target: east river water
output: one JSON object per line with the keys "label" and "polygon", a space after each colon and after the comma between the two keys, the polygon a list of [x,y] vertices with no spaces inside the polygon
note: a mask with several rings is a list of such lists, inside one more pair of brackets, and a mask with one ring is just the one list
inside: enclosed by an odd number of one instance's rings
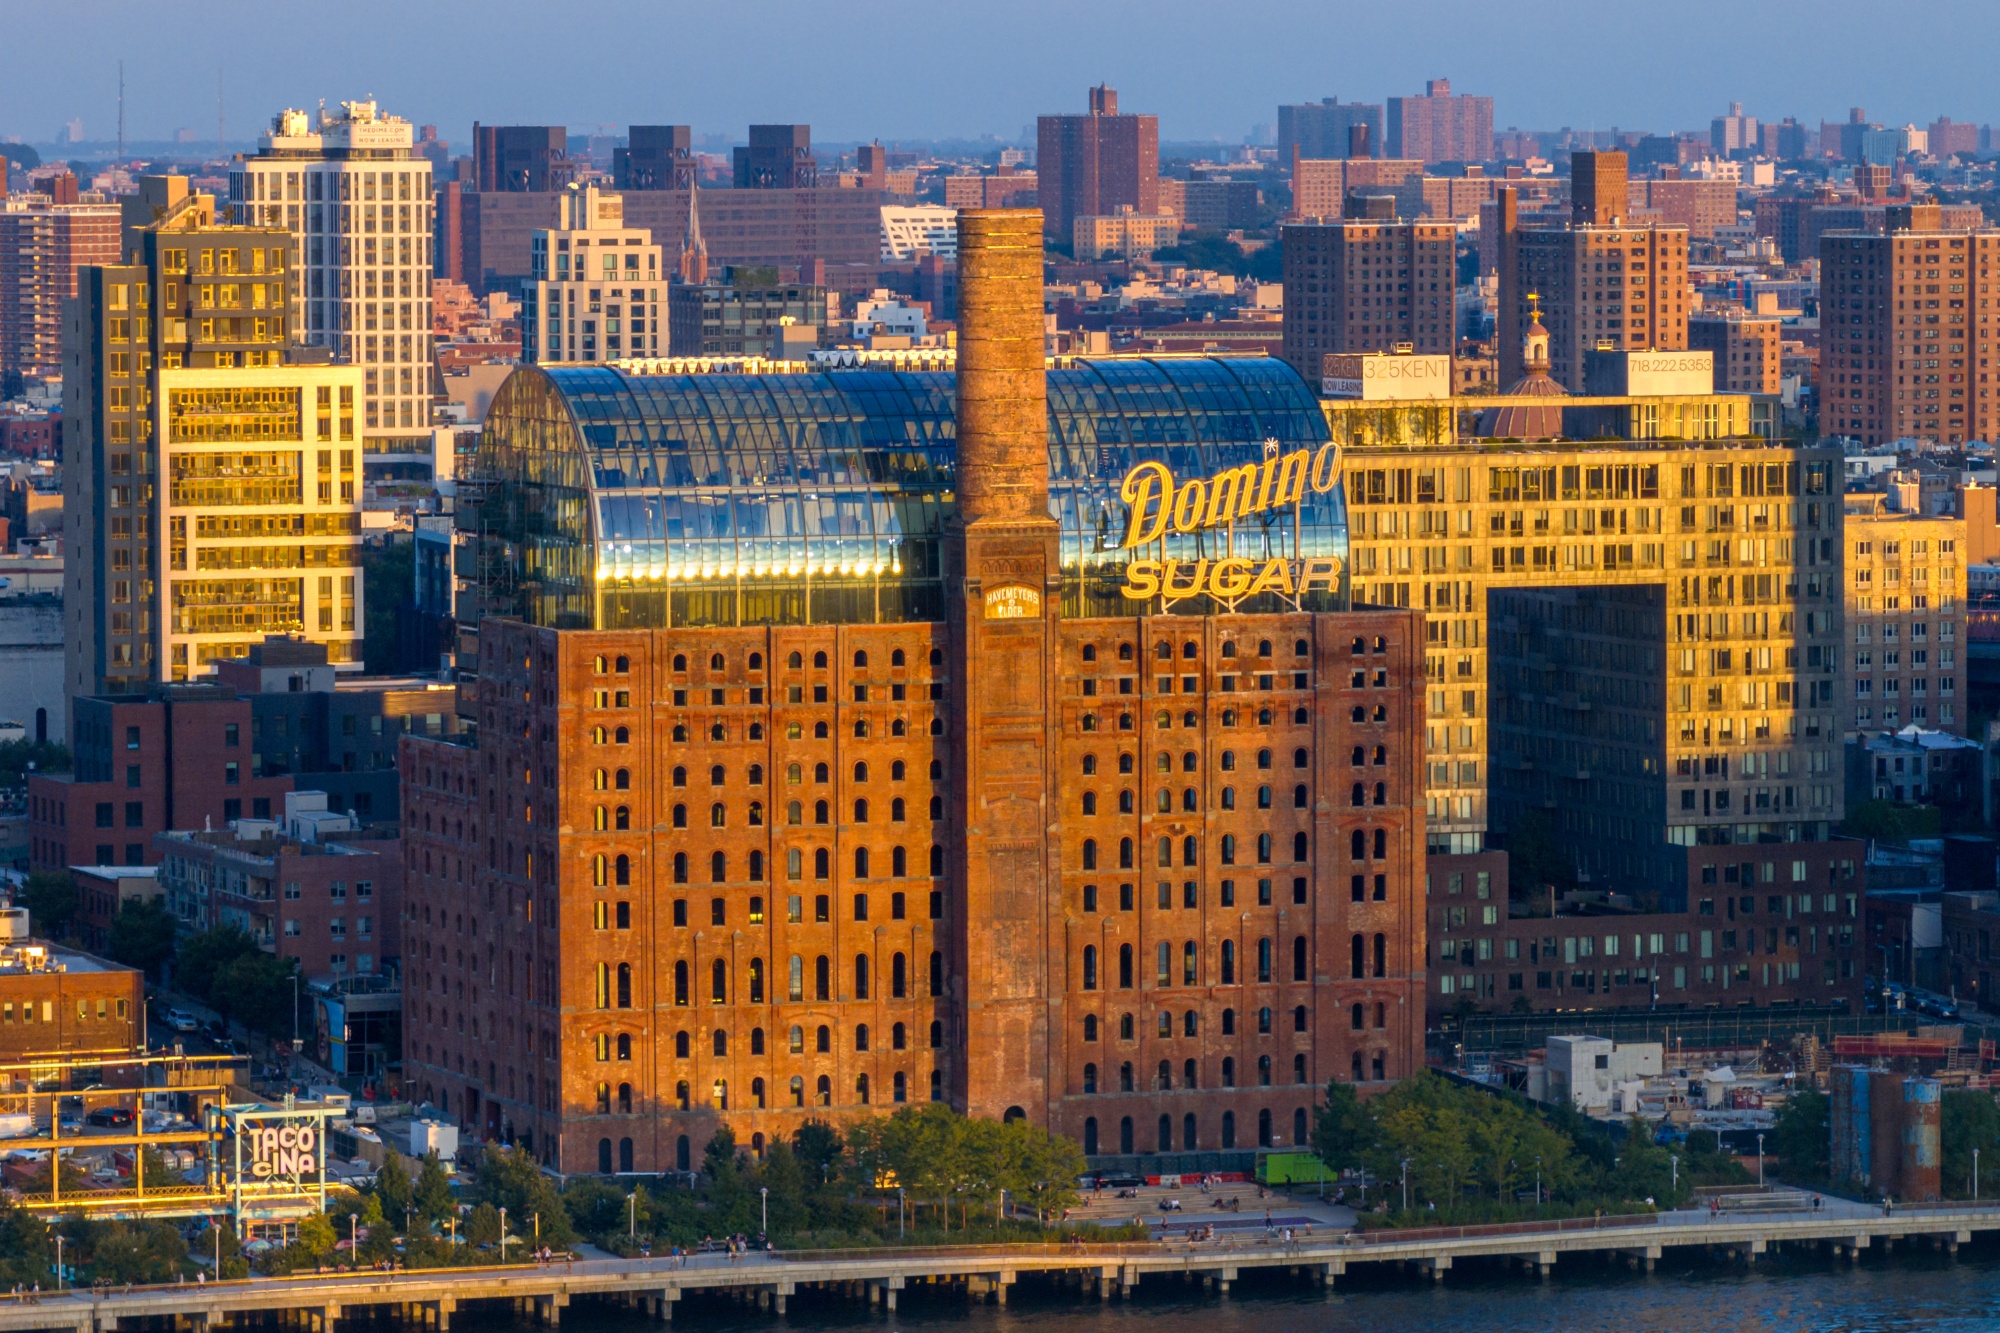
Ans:
{"label": "east river water", "polygon": [[[1330,1297],[1303,1281],[1246,1270],[1226,1300],[1171,1279],[1148,1278],[1134,1299],[1104,1303],[1024,1277],[1005,1307],[976,1303],[945,1289],[908,1288],[895,1315],[869,1311],[866,1302],[800,1291],[783,1318],[725,1299],[690,1295],[679,1303],[672,1325],[663,1325],[622,1309],[579,1301],[564,1312],[563,1328],[591,1333],[641,1333],[877,1329],[892,1333],[1283,1333],[1409,1333],[1432,1329],[1461,1333],[1741,1333],[1800,1330],[1829,1333],[1870,1330],[2000,1330],[2000,1242],[1965,1246],[1956,1262],[1926,1249],[1903,1248],[1852,1267],[1820,1252],[1760,1258],[1756,1268],[1690,1256],[1663,1261],[1657,1274],[1645,1275],[1601,1260],[1568,1258],[1549,1280],[1465,1262],[1437,1285],[1426,1275],[1382,1273],[1344,1276]],[[548,1333],[517,1317],[462,1308],[453,1321],[454,1333]]]}

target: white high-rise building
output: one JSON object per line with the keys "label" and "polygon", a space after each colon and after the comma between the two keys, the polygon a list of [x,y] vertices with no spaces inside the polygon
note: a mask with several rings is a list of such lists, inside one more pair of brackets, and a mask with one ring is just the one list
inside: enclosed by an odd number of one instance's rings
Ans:
{"label": "white high-rise building", "polygon": [[342,103],[338,113],[320,111],[316,128],[306,112],[288,109],[275,116],[254,157],[240,158],[231,166],[230,199],[236,221],[286,227],[294,238],[297,272],[292,294],[294,334],[299,341],[332,348],[337,358],[362,368],[364,393],[361,427],[366,455],[431,456],[433,201],[431,162],[414,152],[414,130],[406,119],[382,115],[373,101]]}
{"label": "white high-rise building", "polygon": [[571,184],[561,197],[557,228],[538,230],[531,236],[531,278],[525,289],[523,360],[530,363],[595,362],[666,355],[669,349],[665,325],[667,276],[660,246],[654,243],[649,229],[624,227],[622,195]]}

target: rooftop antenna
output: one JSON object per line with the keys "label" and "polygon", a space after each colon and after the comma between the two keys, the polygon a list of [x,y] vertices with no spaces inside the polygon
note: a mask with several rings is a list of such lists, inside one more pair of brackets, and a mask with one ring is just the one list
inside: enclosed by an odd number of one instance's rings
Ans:
{"label": "rooftop antenna", "polygon": [[118,61],[118,100],[117,123],[117,152],[119,161],[123,162],[125,155],[125,107],[123,59]]}

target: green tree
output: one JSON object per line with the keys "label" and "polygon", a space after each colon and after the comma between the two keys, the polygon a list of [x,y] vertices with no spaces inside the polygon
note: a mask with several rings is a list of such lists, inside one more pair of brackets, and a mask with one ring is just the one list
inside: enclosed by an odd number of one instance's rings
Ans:
{"label": "green tree", "polygon": [[71,874],[67,871],[37,871],[29,875],[22,891],[21,903],[28,908],[33,930],[48,938],[66,937],[81,903]]}
{"label": "green tree", "polygon": [[1988,1183],[2000,1169],[2000,1154],[1994,1151],[2000,1144],[2000,1106],[1989,1092],[1969,1090],[1945,1090],[1940,1109],[1942,1158],[1941,1181],[1945,1197],[1966,1198],[1972,1195],[1973,1153],[1976,1148],[1980,1154],[1982,1198],[2000,1194]]}
{"label": "green tree", "polygon": [[1372,1112],[1359,1099],[1352,1085],[1330,1080],[1313,1128],[1312,1147],[1329,1168],[1337,1172],[1360,1168],[1366,1165],[1378,1144],[1379,1130]]}
{"label": "green tree", "polygon": [[641,1197],[635,1200],[624,1190],[601,1178],[580,1176],[569,1181],[562,1191],[562,1201],[576,1230],[586,1237],[601,1238],[613,1234],[624,1235],[630,1225],[638,1227],[643,1220],[649,1220],[644,1191],[636,1191]]}
{"label": "green tree", "polygon": [[298,1230],[297,1244],[312,1260],[319,1260],[334,1252],[338,1237],[330,1220],[324,1213],[311,1215],[300,1222]]}
{"label": "green tree", "polygon": [[1830,1122],[1831,1102],[1827,1095],[1811,1088],[1802,1088],[1792,1094],[1777,1116],[1771,1132],[1771,1141],[1787,1180],[1796,1183],[1820,1184],[1827,1181],[1830,1169]]}
{"label": "green tree", "polygon": [[175,980],[177,987],[201,1001],[208,1003],[218,970],[238,959],[259,951],[255,939],[236,926],[224,926],[191,935],[181,941],[178,948]]}
{"label": "green tree", "polygon": [[384,1216],[393,1223],[400,1225],[405,1217],[406,1206],[411,1204],[413,1197],[412,1184],[400,1154],[391,1150],[378,1169],[373,1192],[380,1201]]}
{"label": "green tree", "polygon": [[513,1233],[531,1237],[538,1217],[540,1240],[549,1245],[565,1245],[576,1238],[557,1186],[532,1155],[519,1149],[488,1143],[478,1165],[476,1198],[507,1211]]}
{"label": "green tree", "polygon": [[108,1282],[114,1284],[137,1283],[154,1284],[168,1282],[187,1270],[188,1246],[177,1227],[162,1221],[96,1223],[81,1227],[75,1218],[63,1223],[64,1231],[82,1231],[76,1253],[80,1280]]}
{"label": "green tree", "polygon": [[473,1208],[468,1216],[464,1230],[466,1240],[473,1246],[483,1248],[497,1244],[501,1235],[501,1220],[497,1208],[491,1203],[482,1201]]}
{"label": "green tree", "polygon": [[67,748],[54,742],[24,740],[0,743],[0,786],[18,787],[24,784],[26,772],[65,773],[71,771],[71,755]]}
{"label": "green tree", "polygon": [[456,1200],[447,1174],[435,1150],[426,1151],[421,1162],[413,1193],[413,1199],[419,1214],[431,1222],[438,1222],[450,1216],[456,1210]]}
{"label": "green tree", "polygon": [[1648,1198],[1663,1207],[1675,1206],[1685,1186],[1676,1184],[1671,1154],[1653,1141],[1652,1128],[1645,1122],[1635,1117],[1629,1123],[1627,1136],[1620,1150],[1612,1180],[1612,1191],[1619,1199],[1635,1203]]}
{"label": "green tree", "polygon": [[54,1247],[49,1227],[40,1217],[20,1207],[4,1196],[0,1196],[0,1289],[18,1283],[28,1285],[47,1279],[54,1260]]}
{"label": "green tree", "polygon": [[1043,1222],[1078,1202],[1077,1182],[1087,1166],[1080,1148],[1073,1140],[1029,1124],[1025,1119],[1002,1124],[999,1143],[1002,1160],[1001,1183],[1016,1203],[1032,1208]]}
{"label": "green tree", "polygon": [[177,924],[161,902],[135,899],[124,903],[113,920],[110,931],[108,951],[112,959],[145,972],[149,980],[157,982],[163,979],[164,965],[174,957]]}
{"label": "green tree", "polygon": [[1839,831],[1852,837],[1897,841],[1918,837],[1936,837],[1942,824],[1940,814],[1936,807],[1903,805],[1883,800],[1870,800],[1850,808]]}
{"label": "green tree", "polygon": [[298,965],[296,959],[282,959],[258,950],[233,958],[216,969],[209,987],[208,1002],[226,1020],[238,1020],[269,1036],[289,1034],[293,1026],[293,977]]}

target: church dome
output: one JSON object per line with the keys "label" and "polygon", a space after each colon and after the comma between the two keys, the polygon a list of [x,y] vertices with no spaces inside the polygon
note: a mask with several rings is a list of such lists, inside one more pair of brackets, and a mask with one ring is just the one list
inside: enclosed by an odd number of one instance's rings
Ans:
{"label": "church dome", "polygon": [[1551,399],[1547,404],[1513,404],[1491,408],[1482,413],[1477,427],[1480,437],[1492,439],[1547,440],[1561,437],[1563,409],[1559,400],[1568,397],[1568,392],[1550,376],[1549,335],[1539,316],[1538,295],[1529,294],[1531,322],[1524,343],[1524,376],[1503,392],[1507,396]]}

